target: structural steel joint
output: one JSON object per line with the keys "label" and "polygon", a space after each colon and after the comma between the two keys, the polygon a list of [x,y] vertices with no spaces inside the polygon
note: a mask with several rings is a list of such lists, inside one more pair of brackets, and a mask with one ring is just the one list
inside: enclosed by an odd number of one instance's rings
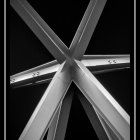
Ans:
{"label": "structural steel joint", "polygon": [[[88,56],[84,55],[85,52],[88,46],[89,42],[96,27],[107,0],[90,0],[89,4],[80,24],[72,41],[69,50],[67,47],[47,24],[32,7],[26,0],[10,0],[10,4],[43,44],[48,51],[53,55],[56,60],[17,74],[10,76],[10,86],[24,86],[35,83],[39,83],[40,81],[52,79],[49,85],[37,106],[33,113],[18,140],[38,140],[43,139],[45,131],[50,128],[50,131],[47,140],[54,140],[58,139],[62,136],[64,140],[64,135],[58,134],[57,130],[59,131],[61,126],[65,126],[66,130],[66,124],[63,124],[61,117],[65,118],[65,122],[67,123],[69,110],[66,118],[63,111],[67,111],[65,107],[63,109],[63,103],[67,105],[70,111],[70,105],[71,100],[67,100],[63,101],[65,98],[66,93],[72,81],[74,82],[81,91],[85,97],[93,107],[93,112],[90,113],[96,117],[92,119],[89,112],[87,114],[92,124],[92,125],[96,131],[100,130],[97,136],[101,139],[103,138],[98,135],[101,133],[107,138],[107,136],[109,140],[114,138],[117,139],[126,140],[130,140],[130,117],[126,112],[110,94],[99,81],[95,78],[94,74],[98,73],[102,73],[107,71],[128,68],[130,67],[130,55],[92,55]],[[93,121],[98,120],[99,127],[96,128],[97,122],[94,126]],[[89,106],[83,103],[83,107],[88,111]],[[93,74],[88,70],[88,69],[92,70]],[[65,132],[65,130],[63,130],[59,132]],[[63,110],[61,113],[61,106]],[[61,121],[59,125],[59,120]],[[103,125],[103,129],[101,128]]]}

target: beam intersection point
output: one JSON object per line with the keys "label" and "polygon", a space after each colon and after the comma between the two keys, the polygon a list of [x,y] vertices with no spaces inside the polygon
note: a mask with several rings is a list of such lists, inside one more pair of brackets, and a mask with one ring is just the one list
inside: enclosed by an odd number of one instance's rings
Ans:
{"label": "beam intersection point", "polygon": [[[110,94],[98,80],[93,76],[97,73],[101,73],[108,72],[111,70],[115,70],[122,69],[130,67],[130,55],[84,55],[85,52],[88,46],[89,42],[96,27],[107,0],[90,0],[89,4],[75,35],[69,48],[67,47],[47,24],[32,7],[26,0],[10,0],[10,4],[28,26],[43,44],[48,51],[53,55],[56,60],[28,70],[14,75],[10,77],[10,87],[18,87],[31,85],[40,83],[50,81],[49,85],[28,122],[18,140],[38,140],[43,139],[44,134],[48,128],[48,136],[47,140],[56,140],[60,137],[64,138],[64,134],[58,134],[58,131],[63,132],[67,131],[59,129],[64,125],[66,130],[66,123],[60,122],[62,116],[67,124],[69,113],[69,110],[66,118],[64,114],[67,110],[63,104],[64,104],[70,108],[72,97],[70,99],[64,100],[68,89],[72,81],[74,82],[81,91],[84,96],[89,102],[91,106],[84,102],[84,100],[79,98],[81,101],[92,124],[92,125],[98,134],[99,139],[103,140],[99,133],[104,134],[106,140],[107,138],[113,140],[113,136],[119,136],[114,139],[129,140],[130,138],[130,117],[126,112]],[[93,106],[93,110],[89,114],[87,110]],[[93,121],[90,115],[94,116]],[[99,121],[94,125],[95,120]],[[114,135],[110,136],[111,133],[114,133]]]}

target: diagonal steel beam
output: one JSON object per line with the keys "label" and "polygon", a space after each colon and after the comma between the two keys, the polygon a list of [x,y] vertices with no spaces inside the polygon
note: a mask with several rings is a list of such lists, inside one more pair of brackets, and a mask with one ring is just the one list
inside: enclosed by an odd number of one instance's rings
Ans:
{"label": "diagonal steel beam", "polygon": [[72,100],[73,96],[73,92],[70,91],[72,90],[68,91],[67,95],[66,95],[61,104],[54,117],[51,123],[48,131],[47,140],[58,140],[56,139],[61,140],[59,139],[64,140],[67,126],[69,115],[71,107]]}
{"label": "diagonal steel beam", "polygon": [[66,131],[69,117],[71,107],[73,96],[73,90],[71,88],[69,89],[67,94],[63,100],[61,109],[59,119],[57,126],[57,128],[55,134],[54,139],[51,140],[64,140],[65,138]]}
{"label": "diagonal steel beam", "polygon": [[39,39],[47,49],[54,57],[60,63],[62,63],[65,59],[67,55],[69,52],[68,48],[66,46],[60,39],[46,23],[38,14],[26,0],[10,0],[10,3],[11,5],[15,10],[18,14],[29,27]]}
{"label": "diagonal steel beam", "polygon": [[122,55],[119,54],[115,55],[84,55],[81,61],[83,62],[85,66],[92,66],[103,65],[105,62],[105,64],[109,64],[113,63],[111,64],[123,63],[127,63],[129,62],[130,64],[130,55],[128,54],[124,54]]}
{"label": "diagonal steel beam", "polygon": [[24,71],[20,73],[16,74],[12,76],[10,76],[10,86],[13,87],[18,87],[25,86],[31,84],[36,84],[41,82],[41,84],[44,80],[46,82],[48,80],[50,81],[56,72],[59,68],[60,64],[58,64],[58,63],[55,59],[55,61],[50,62],[34,68],[30,69],[26,71]]}
{"label": "diagonal steel beam", "polygon": [[83,95],[78,95],[78,96],[83,107],[92,125],[92,126],[96,133],[99,139],[100,140],[108,140],[108,137],[103,128],[97,115],[96,114],[96,113],[93,107],[85,98],[86,97],[81,96]]}
{"label": "diagonal steel beam", "polygon": [[[60,64],[55,60],[53,61],[51,61],[49,62],[38,66],[25,71],[15,74],[11,76],[10,75],[10,79],[23,75],[31,73],[37,71],[47,68],[48,68],[53,71],[57,71],[58,69],[57,67],[55,70],[55,65],[56,65]],[[53,68],[54,66],[54,70]]]}
{"label": "diagonal steel beam", "polygon": [[54,117],[51,123],[48,131],[47,140],[54,140],[55,135],[57,127],[60,114],[62,103],[61,104]]}
{"label": "diagonal steel beam", "polygon": [[96,110],[95,108],[95,110],[97,115],[105,131],[108,136],[109,140],[122,140],[117,134],[116,135],[114,131],[113,133],[113,131],[105,121]]}
{"label": "diagonal steel beam", "polygon": [[85,66],[94,74],[103,73],[107,72],[112,71],[128,68],[130,67],[130,55],[84,55],[83,59],[81,61],[84,65]]}
{"label": "diagonal steel beam", "polygon": [[104,7],[107,0],[90,0],[90,2],[87,9],[81,22],[77,30],[73,40],[70,47],[71,55],[75,58],[79,60],[81,59],[85,52],[90,40],[93,33],[100,17]]}
{"label": "diagonal steel beam", "polygon": [[51,121],[53,115],[57,110],[60,104],[64,97],[67,90],[68,89],[71,82],[71,75],[65,62],[60,66],[60,68],[59,69],[52,80],[44,94],[36,108],[20,136],[19,140],[37,140],[41,139],[44,135],[45,131],[49,126],[49,124]]}
{"label": "diagonal steel beam", "polygon": [[73,54],[75,50],[77,45],[79,42],[79,40],[82,34],[87,23],[90,16],[90,14],[94,5],[96,4],[96,0],[91,0],[93,1],[90,1],[86,10],[83,17],[77,30],[71,43],[70,48],[71,54]]}
{"label": "diagonal steel beam", "polygon": [[109,65],[101,66],[91,67],[87,67],[90,71],[92,74],[96,75],[97,74],[101,74],[110,72],[119,71],[125,69],[129,69],[130,67],[130,63],[125,63],[123,64],[117,64]]}
{"label": "diagonal steel beam", "polygon": [[109,125],[113,131],[123,139],[128,140],[130,139],[130,118],[128,114],[125,111],[115,100],[109,93],[102,85],[91,73],[82,63],[76,60],[77,68],[74,69],[74,80],[76,84],[82,92],[87,99],[88,99],[91,104],[97,108],[97,110],[103,118]]}

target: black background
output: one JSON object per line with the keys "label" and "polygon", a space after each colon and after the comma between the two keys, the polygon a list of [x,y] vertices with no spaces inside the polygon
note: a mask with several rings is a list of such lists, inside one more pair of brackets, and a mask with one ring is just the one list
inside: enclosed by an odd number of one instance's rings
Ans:
{"label": "black background", "polygon": [[[116,1],[108,0],[88,47],[85,54],[130,54],[130,52],[133,57],[133,46],[130,41],[130,0]],[[12,6],[8,5],[8,18],[9,36],[10,44],[9,42],[10,69],[9,74],[11,75],[47,62],[54,60],[53,56],[49,53],[28,27],[11,7]],[[64,42],[68,46],[69,46],[75,33],[78,26],[89,1],[79,0],[63,1],[65,0],[54,1],[48,0],[50,1],[42,0],[39,1],[35,0],[28,0],[28,1],[40,15],[49,25]],[[25,87],[14,89],[10,89],[9,95],[7,96],[8,104],[8,124],[9,126],[8,133],[11,139],[17,140],[32,113],[48,85],[49,84],[43,84],[36,86]],[[130,110],[130,93],[133,100],[133,92],[134,91],[130,92],[130,69],[126,69],[124,70],[96,75],[96,77],[105,87],[120,104],[126,111],[129,115],[134,110]],[[80,93],[79,89],[73,83],[70,88],[75,88],[75,92],[72,105],[70,117],[66,134],[66,140],[69,139],[97,139],[97,137],[81,105],[76,96],[76,94]],[[133,11],[131,7],[131,12]],[[133,62],[133,58],[131,59]]]}

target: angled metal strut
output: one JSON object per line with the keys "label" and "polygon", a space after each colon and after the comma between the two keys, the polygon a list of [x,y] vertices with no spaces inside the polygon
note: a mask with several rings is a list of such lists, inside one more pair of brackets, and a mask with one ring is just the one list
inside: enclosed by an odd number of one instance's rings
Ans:
{"label": "angled metal strut", "polygon": [[47,130],[48,130],[48,135],[47,140],[64,140],[66,131],[72,98],[72,93],[66,94],[69,87],[73,80],[76,85],[80,89],[84,96],[78,96],[88,116],[90,121],[98,136],[99,140],[130,140],[130,117],[126,112],[110,94],[99,81],[95,78],[95,74],[107,72],[114,70],[122,69],[130,67],[130,55],[84,55],[87,48],[90,40],[95,29],[107,0],[90,0],[89,4],[80,24],[72,41],[69,50],[67,47],[47,24],[26,0],[10,0],[10,4],[43,44],[48,51],[53,55],[56,60],[31,69],[14,75],[10,77],[10,87],[17,87],[26,86],[34,84],[39,84],[45,82],[50,82],[50,83],[44,94],[33,113],[18,140],[42,140]]}

